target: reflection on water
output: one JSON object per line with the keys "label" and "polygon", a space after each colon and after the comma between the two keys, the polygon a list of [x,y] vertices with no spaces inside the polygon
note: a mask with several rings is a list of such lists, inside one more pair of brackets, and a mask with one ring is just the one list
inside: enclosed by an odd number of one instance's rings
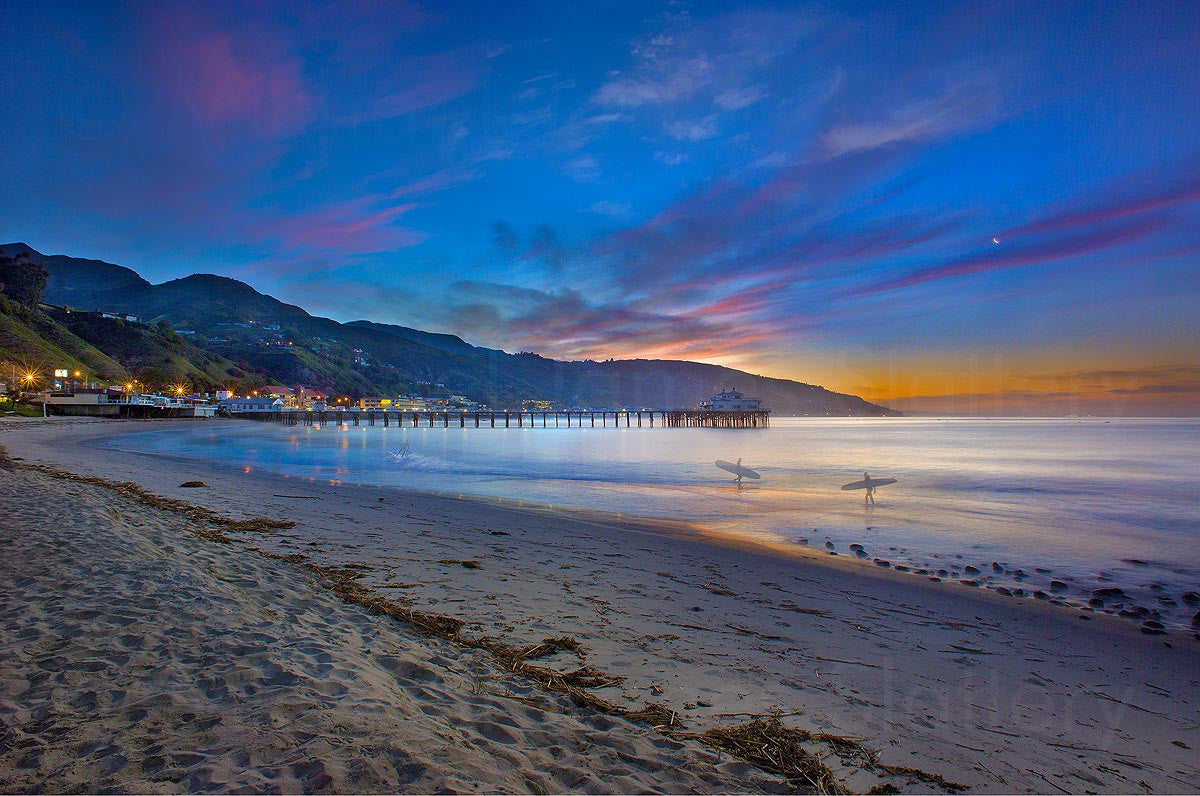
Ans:
{"label": "reflection on water", "polygon": [[[1121,588],[1127,596],[1103,596],[1095,607],[1186,626],[1199,606],[1184,602],[1184,593],[1200,591],[1200,517],[1194,480],[1200,471],[1200,420],[1013,419],[983,420],[883,419],[775,419],[770,430],[578,428],[415,428],[326,425],[320,428],[245,423],[245,427],[144,433],[118,439],[113,444],[304,476],[454,493],[519,498],[525,501],[646,516],[685,519],[727,533],[797,543],[898,566],[1034,595],[1035,590],[1085,603],[1096,588]],[[841,484],[861,479],[864,471],[899,482],[877,489],[875,508],[863,508],[863,493],[840,491]],[[762,480],[739,486],[713,460],[738,460],[762,473]]]}

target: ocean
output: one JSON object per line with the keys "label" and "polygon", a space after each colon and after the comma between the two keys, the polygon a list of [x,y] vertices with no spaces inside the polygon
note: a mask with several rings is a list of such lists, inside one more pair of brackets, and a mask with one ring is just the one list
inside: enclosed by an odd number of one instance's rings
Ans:
{"label": "ocean", "polygon": [[[502,499],[506,502],[603,511],[629,516],[680,520],[726,534],[800,545],[930,577],[957,579],[1031,598],[1046,598],[1184,628],[1200,608],[1184,597],[1200,591],[1200,511],[1195,480],[1200,470],[1200,419],[1053,419],[775,418],[768,430],[632,428],[427,428],[337,425],[310,427],[255,423],[122,435],[107,443],[114,448],[206,460],[219,465],[306,478]],[[840,485],[861,479],[864,472],[898,481],[877,491],[875,507],[864,506],[863,492],[842,492]],[[738,486],[713,460],[741,460],[763,477]]]}

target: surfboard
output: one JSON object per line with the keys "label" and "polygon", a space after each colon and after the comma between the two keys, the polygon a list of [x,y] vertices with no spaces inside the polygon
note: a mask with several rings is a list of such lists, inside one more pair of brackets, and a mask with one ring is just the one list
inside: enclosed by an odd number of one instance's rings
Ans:
{"label": "surfboard", "polygon": [[888,478],[871,478],[857,481],[843,485],[841,489],[847,491],[863,489],[870,487],[878,487],[896,483],[898,479]]}
{"label": "surfboard", "polygon": [[759,473],[751,469],[723,460],[718,460],[713,463],[719,468],[739,476],[747,478],[756,479],[762,478]]}

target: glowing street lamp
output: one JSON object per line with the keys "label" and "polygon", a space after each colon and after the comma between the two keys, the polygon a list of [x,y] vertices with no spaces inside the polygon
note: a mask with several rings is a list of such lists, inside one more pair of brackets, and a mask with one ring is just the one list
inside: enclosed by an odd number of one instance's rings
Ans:
{"label": "glowing street lamp", "polygon": [[[27,388],[32,388],[38,377],[38,373],[35,371],[25,371],[22,375],[22,380]],[[43,391],[43,417],[47,417],[46,397]]]}

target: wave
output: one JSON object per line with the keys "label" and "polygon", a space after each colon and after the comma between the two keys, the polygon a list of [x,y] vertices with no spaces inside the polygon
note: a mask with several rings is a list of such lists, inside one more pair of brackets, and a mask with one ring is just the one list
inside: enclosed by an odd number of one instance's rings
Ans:
{"label": "wave", "polygon": [[391,464],[409,471],[418,472],[447,473],[460,473],[465,474],[471,472],[468,468],[457,466],[448,461],[415,453],[406,448],[395,451],[389,451],[387,456]]}

